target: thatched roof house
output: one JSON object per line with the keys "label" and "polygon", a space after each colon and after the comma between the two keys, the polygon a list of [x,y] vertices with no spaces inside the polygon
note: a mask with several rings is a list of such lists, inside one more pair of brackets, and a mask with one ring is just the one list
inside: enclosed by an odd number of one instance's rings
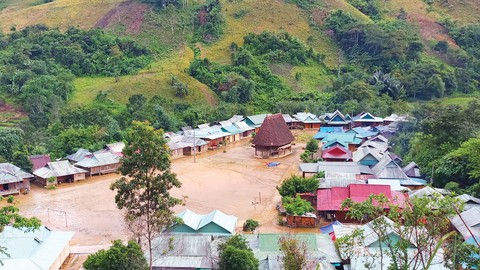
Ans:
{"label": "thatched roof house", "polygon": [[266,158],[276,156],[280,157],[292,153],[291,144],[294,140],[294,138],[285,121],[282,114],[274,114],[266,117],[261,126],[252,143],[254,144],[255,150],[255,156]]}

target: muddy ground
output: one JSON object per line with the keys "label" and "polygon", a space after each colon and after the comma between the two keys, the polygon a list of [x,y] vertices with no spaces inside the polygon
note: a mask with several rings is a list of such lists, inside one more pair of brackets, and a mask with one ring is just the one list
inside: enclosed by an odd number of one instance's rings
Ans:
{"label": "muddy ground", "polygon": [[[225,213],[238,216],[237,231],[241,232],[241,226],[246,219],[252,218],[259,221],[261,225],[257,232],[283,232],[299,230],[279,226],[275,205],[281,200],[275,188],[283,178],[298,172],[299,155],[303,152],[304,143],[299,143],[293,147],[293,154],[280,159],[257,159],[253,157],[254,149],[245,141],[236,146],[228,145],[225,152],[221,149],[197,157],[197,162],[193,163],[193,157],[185,157],[173,160],[172,169],[183,184],[180,189],[173,190],[172,194],[179,197],[186,196],[185,206],[177,206],[174,211],[179,212],[187,208],[195,212],[203,214],[218,209]],[[90,178],[82,182],[61,185],[55,190],[48,190],[34,185],[29,195],[21,195],[17,197],[21,214],[28,216],[35,216],[41,219],[43,224],[53,229],[75,231],[72,246],[91,246],[106,245],[115,239],[128,239],[131,235],[124,224],[121,211],[117,209],[114,200],[115,192],[109,189],[110,184],[120,177],[116,173]],[[271,168],[267,167],[266,163],[273,160],[281,162],[279,166]],[[302,231],[318,231],[318,229],[303,229]]]}

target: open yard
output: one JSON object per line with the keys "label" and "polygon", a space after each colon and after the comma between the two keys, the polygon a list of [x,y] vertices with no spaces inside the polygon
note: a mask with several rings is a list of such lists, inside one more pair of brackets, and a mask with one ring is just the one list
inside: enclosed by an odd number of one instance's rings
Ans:
{"label": "open yard", "polygon": [[[278,167],[268,168],[265,164],[271,160],[253,158],[253,148],[245,141],[238,146],[228,145],[225,153],[220,150],[197,157],[197,162],[193,163],[193,157],[185,157],[173,161],[173,169],[183,184],[182,188],[172,192],[176,196],[187,196],[185,206],[178,206],[174,211],[179,212],[187,208],[199,213],[206,213],[217,208],[225,213],[234,215],[238,217],[237,229],[239,233],[244,220],[251,218],[256,219],[261,223],[260,232],[276,232],[294,230],[277,225],[277,217],[275,207],[280,198],[275,188],[284,177],[298,171],[299,156],[303,151],[304,142],[296,144],[293,155],[274,160],[282,162]],[[114,200],[115,193],[109,189],[110,184],[120,176],[113,174],[91,178],[83,182],[62,185],[55,190],[48,190],[34,185],[29,195],[17,196],[22,215],[39,217],[45,225],[53,229],[77,231],[71,245],[78,246],[103,245],[109,244],[112,239],[128,239],[130,234],[123,221],[121,213],[116,207]],[[252,202],[260,202],[253,206]],[[313,232],[317,229],[308,229]]]}

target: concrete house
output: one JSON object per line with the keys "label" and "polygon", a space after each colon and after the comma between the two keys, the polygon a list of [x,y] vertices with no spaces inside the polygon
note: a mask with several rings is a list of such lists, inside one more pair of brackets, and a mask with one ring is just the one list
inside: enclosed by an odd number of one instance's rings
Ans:
{"label": "concrete house", "polygon": [[320,129],[320,128],[322,121],[315,115],[311,113],[304,112],[300,112],[293,115],[293,117],[302,125],[304,129],[316,129],[316,130]]}

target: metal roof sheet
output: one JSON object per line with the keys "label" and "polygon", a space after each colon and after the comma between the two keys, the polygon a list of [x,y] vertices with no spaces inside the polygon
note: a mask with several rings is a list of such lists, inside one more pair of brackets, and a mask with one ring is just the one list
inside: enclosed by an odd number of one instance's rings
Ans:
{"label": "metal roof sheet", "polygon": [[231,234],[235,234],[235,226],[238,218],[232,215],[227,215],[222,212],[218,210],[214,210],[208,214],[204,215],[197,214],[187,209],[176,216],[184,220],[184,225],[188,226],[196,231],[200,230],[201,228],[211,223],[215,223],[216,224],[227,231]]}
{"label": "metal roof sheet", "polygon": [[117,164],[121,161],[119,156],[109,152],[105,152],[107,153],[94,154],[94,155],[90,157],[86,157],[80,161],[74,164],[77,166],[85,167],[86,168],[90,168],[100,166],[115,164]]}
{"label": "metal roof sheet", "polygon": [[248,120],[253,123],[254,127],[259,127],[261,125],[268,114],[259,114],[257,115],[248,116],[244,119]]}
{"label": "metal roof sheet", "polygon": [[32,173],[35,175],[44,179],[51,177],[57,177],[71,175],[79,173],[85,173],[86,171],[82,169],[72,166],[69,161],[65,160],[63,161],[51,162],[47,163],[47,166],[36,170]]}
{"label": "metal roof sheet", "polygon": [[315,115],[311,113],[303,112],[299,112],[295,114],[294,113],[293,118],[294,118],[301,122],[306,123],[321,123],[321,120]]}
{"label": "metal roof sheet", "polygon": [[[478,207],[473,207],[461,213],[461,216],[474,235],[480,235],[480,208]],[[460,217],[457,215],[453,217],[450,220],[452,224],[462,235],[462,236],[466,239],[472,236],[465,225],[462,221]]]}
{"label": "metal roof sheet", "polygon": [[76,151],[76,152],[72,154],[67,156],[66,159],[70,160],[71,161],[78,162],[82,160],[87,156],[92,155],[92,154],[89,150],[81,148]]}
{"label": "metal roof sheet", "polygon": [[237,128],[243,131],[247,131],[253,130],[256,129],[250,126],[244,122],[242,121],[243,122],[238,122],[234,124]]}
{"label": "metal roof sheet", "polygon": [[436,194],[440,196],[444,196],[442,194],[433,188],[429,186],[424,187],[424,188],[416,190],[409,192],[409,196],[413,198],[414,197],[426,197],[433,196],[433,194]]}
{"label": "metal roof sheet", "polygon": [[352,152],[349,150],[341,146],[337,145],[334,146],[329,148],[322,151],[322,159],[336,159],[340,160],[347,161],[352,159]]}
{"label": "metal roof sheet", "polygon": [[29,156],[29,158],[32,163],[32,170],[37,170],[35,169],[41,168],[47,165],[48,162],[51,162],[50,155],[48,154],[44,154],[46,155],[37,155]]}
{"label": "metal roof sheet", "polygon": [[125,147],[125,143],[121,142],[117,142],[109,144],[108,145],[107,143],[106,148],[113,153],[122,153],[122,152]]}
{"label": "metal roof sheet", "polygon": [[369,156],[373,157],[375,160],[380,161],[383,156],[383,153],[379,150],[375,148],[364,147],[360,147],[354,152],[353,153],[353,161],[355,162],[359,162],[365,158]]}
{"label": "metal roof sheet", "polygon": [[375,165],[374,165],[372,169],[374,172],[377,178],[390,179],[405,179],[405,180],[409,179],[402,169],[397,163],[393,161],[391,157],[388,154],[383,156],[381,160]]}
{"label": "metal roof sheet", "polygon": [[[10,226],[6,226],[0,235],[0,240],[2,243],[2,247],[5,247],[7,252],[10,256],[4,254],[0,254],[0,258],[4,264],[1,268],[14,270],[23,269],[34,269],[49,270],[62,251],[68,246],[70,241],[73,236],[74,232],[51,231],[42,225],[38,230],[26,233],[19,229],[16,229]],[[30,267],[33,268],[20,268],[20,266]]]}
{"label": "metal roof sheet", "polygon": [[402,186],[401,184],[401,180],[397,179],[369,179],[367,180],[368,184],[383,185],[388,185],[390,186],[392,191],[397,191],[410,190],[407,188]]}
{"label": "metal roof sheet", "polygon": [[0,184],[4,184],[23,181],[23,179],[33,178],[34,176],[31,174],[10,163],[0,163]]}

